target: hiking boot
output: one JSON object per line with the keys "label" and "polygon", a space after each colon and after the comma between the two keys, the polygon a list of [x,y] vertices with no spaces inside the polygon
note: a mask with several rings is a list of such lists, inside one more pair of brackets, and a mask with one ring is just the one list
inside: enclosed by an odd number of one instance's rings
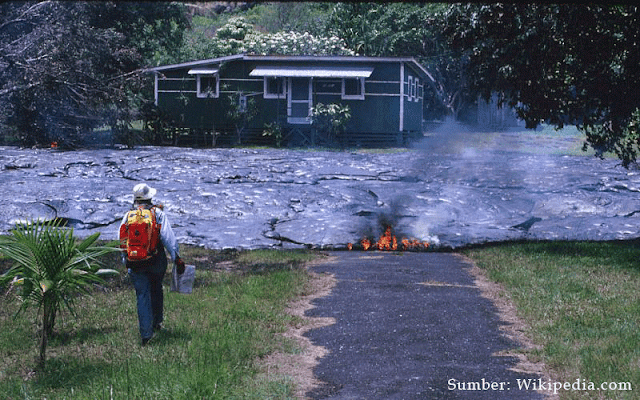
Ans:
{"label": "hiking boot", "polygon": [[153,333],[150,337],[146,338],[142,338],[141,344],[142,346],[146,346],[149,341],[153,338]]}

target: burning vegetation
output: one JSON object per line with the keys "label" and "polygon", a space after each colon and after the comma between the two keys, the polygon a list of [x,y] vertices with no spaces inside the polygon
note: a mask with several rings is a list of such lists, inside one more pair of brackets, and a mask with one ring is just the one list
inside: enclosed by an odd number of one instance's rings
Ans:
{"label": "burning vegetation", "polygon": [[351,243],[348,243],[347,248],[352,251],[354,248],[366,251],[370,250],[393,251],[401,250],[402,251],[419,251],[428,249],[430,243],[414,239],[403,238],[399,243],[396,236],[392,232],[392,228],[388,226],[378,240],[375,241],[365,237],[360,242],[360,247]]}

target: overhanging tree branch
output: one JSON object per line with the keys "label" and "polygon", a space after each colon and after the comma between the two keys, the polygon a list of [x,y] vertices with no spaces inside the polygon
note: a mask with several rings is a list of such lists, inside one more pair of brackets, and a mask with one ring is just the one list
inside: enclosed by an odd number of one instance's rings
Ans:
{"label": "overhanging tree branch", "polygon": [[41,82],[36,82],[38,83],[33,83],[21,85],[15,85],[11,87],[2,89],[0,89],[0,97],[5,96],[14,92],[22,91],[30,89],[41,84]]}
{"label": "overhanging tree branch", "polygon": [[14,127],[24,145],[48,144],[52,139],[61,142],[90,136],[96,126],[137,118],[139,99],[135,96],[143,90],[142,65],[149,64],[154,54],[170,46],[179,46],[182,42],[182,33],[188,22],[183,7],[177,3],[163,3],[158,5],[149,3],[105,2],[26,1],[0,3],[0,124]]}

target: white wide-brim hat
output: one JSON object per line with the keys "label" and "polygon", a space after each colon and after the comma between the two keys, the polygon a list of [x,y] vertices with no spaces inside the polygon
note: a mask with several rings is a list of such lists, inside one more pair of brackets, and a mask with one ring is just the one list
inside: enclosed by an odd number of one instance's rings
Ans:
{"label": "white wide-brim hat", "polygon": [[133,188],[134,200],[149,200],[153,198],[153,197],[156,193],[156,189],[150,187],[146,184],[142,183],[138,184]]}

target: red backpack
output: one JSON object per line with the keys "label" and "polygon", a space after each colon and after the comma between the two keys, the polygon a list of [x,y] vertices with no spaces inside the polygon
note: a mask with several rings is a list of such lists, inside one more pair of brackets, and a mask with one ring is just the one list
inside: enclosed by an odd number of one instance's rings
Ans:
{"label": "red backpack", "polygon": [[129,211],[125,222],[120,228],[120,247],[126,251],[126,255],[127,261],[137,262],[148,260],[156,254],[159,242],[159,236],[161,225],[157,223],[156,217],[155,206],[148,209],[143,206],[138,206],[135,210]]}

